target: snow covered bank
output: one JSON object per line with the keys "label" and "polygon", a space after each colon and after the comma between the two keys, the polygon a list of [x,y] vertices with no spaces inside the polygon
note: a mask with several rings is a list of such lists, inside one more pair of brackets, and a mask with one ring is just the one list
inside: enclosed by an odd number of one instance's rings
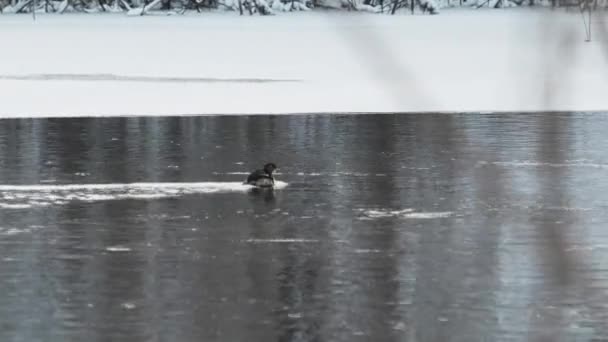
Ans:
{"label": "snow covered bank", "polygon": [[6,116],[151,115],[184,114],[348,112],[591,110],[608,110],[608,57],[596,24],[592,43],[584,43],[585,32],[578,12],[523,9],[501,10],[446,10],[439,16],[393,16],[353,13],[300,13],[267,17],[239,17],[233,13],[159,17],[127,17],[122,14],[40,15],[35,23],[29,16],[3,16],[0,21],[0,115]]}

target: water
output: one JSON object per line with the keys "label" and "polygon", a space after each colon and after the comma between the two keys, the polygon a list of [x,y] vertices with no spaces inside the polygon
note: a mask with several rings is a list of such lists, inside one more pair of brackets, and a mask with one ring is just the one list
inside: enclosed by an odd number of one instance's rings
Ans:
{"label": "water", "polygon": [[[608,210],[608,139],[608,117],[604,114],[539,114],[535,115],[420,115],[52,119],[2,120],[0,128],[0,341],[405,341],[596,341],[608,339]],[[241,184],[248,172],[268,161],[278,163],[281,189],[256,192]]]}

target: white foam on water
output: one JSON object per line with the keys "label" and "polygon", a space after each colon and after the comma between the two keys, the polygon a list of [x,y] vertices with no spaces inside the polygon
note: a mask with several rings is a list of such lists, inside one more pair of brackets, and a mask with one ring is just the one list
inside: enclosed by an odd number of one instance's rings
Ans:
{"label": "white foam on water", "polygon": [[[239,192],[245,192],[255,187],[238,182],[194,182],[192,183],[121,183],[99,184],[63,184],[9,185],[0,185],[0,209],[24,209],[43,206],[64,204],[70,201],[83,201],[88,202],[131,199],[153,199],[183,196],[181,195]],[[276,180],[274,189],[283,189],[289,184]]]}

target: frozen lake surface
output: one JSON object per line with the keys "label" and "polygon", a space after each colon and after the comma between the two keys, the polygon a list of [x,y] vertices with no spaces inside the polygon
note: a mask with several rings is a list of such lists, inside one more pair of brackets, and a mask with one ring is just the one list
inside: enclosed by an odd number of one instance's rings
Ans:
{"label": "frozen lake surface", "polygon": [[[0,131],[0,341],[6,341],[392,341],[588,341],[608,338],[608,232],[608,193],[607,116],[603,114],[509,115],[361,115],[39,119],[2,120]],[[248,171],[268,161],[277,163],[282,187],[272,192],[253,192],[241,183]]]}

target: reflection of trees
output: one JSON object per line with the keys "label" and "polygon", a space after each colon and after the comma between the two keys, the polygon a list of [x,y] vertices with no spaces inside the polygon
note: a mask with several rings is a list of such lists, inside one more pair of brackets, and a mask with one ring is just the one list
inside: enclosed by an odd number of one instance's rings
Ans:
{"label": "reflection of trees", "polygon": [[[584,245],[584,237],[580,237],[581,241],[577,240],[577,215],[570,211],[549,208],[568,208],[572,200],[568,197],[570,172],[560,167],[547,167],[538,169],[537,180],[543,207],[531,221],[535,223],[538,243],[535,247],[543,273],[542,282],[535,295],[535,306],[532,315],[532,338],[547,338],[556,339],[564,335],[570,321],[568,307],[585,312],[593,323],[594,333],[602,339],[608,331],[602,307],[598,308],[591,299],[605,301],[607,297],[591,287],[593,282],[592,278],[576,270],[590,269],[591,265],[586,261],[579,258],[576,253],[568,252],[569,247],[573,245]],[[572,135],[569,115],[543,115],[539,117],[540,137],[536,160],[542,163],[553,164],[567,163],[572,143],[569,139]]]}
{"label": "reflection of trees", "polygon": [[[52,235],[57,241],[48,254],[49,263],[43,271],[48,278],[47,287],[52,293],[51,297],[55,304],[55,314],[62,318],[63,328],[69,331],[71,324],[84,325],[78,332],[96,341],[115,338],[141,339],[147,336],[145,312],[141,307],[146,305],[142,301],[142,260],[139,252],[119,253],[106,252],[105,247],[120,245],[133,247],[134,251],[138,250],[137,246],[141,244],[141,237],[134,233],[133,228],[127,229],[125,220],[135,208],[125,202],[108,204],[97,206],[83,206],[77,203],[61,207],[57,217],[57,226]],[[124,310],[123,303],[133,303],[140,307],[130,311]]]}
{"label": "reflection of trees", "polygon": [[[565,286],[572,282],[572,261],[565,251],[567,244],[565,237],[565,232],[571,229],[571,221],[573,215],[553,213],[548,210],[542,210],[539,224],[537,227],[542,237],[541,241],[548,243],[548,248],[539,247],[540,255],[546,266],[547,280],[560,285]],[[566,140],[570,137],[567,118],[556,115],[543,115],[539,117],[540,122],[539,143],[536,159],[542,163],[554,164],[565,163],[568,158],[568,149],[571,143]],[[538,178],[543,204],[556,207],[567,207],[569,202],[567,195],[567,175],[562,168],[548,167],[550,168],[540,168]]]}
{"label": "reflection of trees", "polygon": [[494,332],[497,324],[496,313],[491,309],[495,307],[496,275],[497,218],[487,217],[487,204],[498,205],[502,197],[502,180],[499,175],[475,168],[474,158],[479,156],[476,152],[485,151],[487,147],[473,145],[461,118],[441,115],[428,116],[418,121],[416,161],[409,166],[419,165],[430,169],[424,171],[414,170],[410,178],[415,180],[412,191],[417,203],[413,205],[429,211],[455,211],[472,210],[471,215],[461,219],[438,220],[426,222],[415,227],[418,235],[415,239],[414,264],[415,273],[414,290],[411,294],[413,305],[408,315],[412,322],[411,326],[419,340],[465,340],[476,339]]}
{"label": "reflection of trees", "polygon": [[[580,7],[582,16],[580,21],[567,21],[562,9],[556,9],[546,14],[540,24],[544,43],[539,49],[538,60],[539,69],[544,71],[545,82],[542,97],[542,105],[547,110],[556,110],[556,103],[568,103],[567,99],[575,94],[589,89],[580,89],[583,85],[577,81],[577,74],[572,72],[577,70],[577,63],[599,63],[598,67],[608,61],[608,19],[605,8],[591,8],[590,0],[575,0],[575,4]],[[604,59],[595,60],[590,52],[594,45],[604,51]],[[584,42],[585,38],[589,39],[593,36],[593,42]],[[563,105],[559,105],[558,109],[564,110]],[[578,12],[579,8],[572,10]],[[570,106],[578,104],[567,104]],[[576,83],[579,89],[575,88]],[[582,103],[578,106],[586,105]]]}
{"label": "reflection of trees", "polygon": [[[268,322],[276,334],[275,339],[281,341],[313,341],[318,339],[321,318],[314,314],[318,308],[319,303],[317,295],[325,290],[316,288],[323,285],[319,278],[322,262],[325,258],[324,248],[311,253],[307,244],[285,244],[280,243],[266,245],[248,244],[245,248],[245,272],[250,283],[246,291],[247,297],[259,300],[258,306],[263,307],[267,313],[271,314],[272,322]],[[280,156],[279,160],[273,160],[284,170],[290,171],[291,162],[297,163],[299,157],[280,153],[285,144],[298,143],[291,140],[296,133],[276,135],[292,120],[301,121],[297,116],[290,120],[283,118],[254,117],[234,121],[246,124],[240,126],[241,133],[235,145],[242,149],[245,163],[259,167],[260,156]],[[285,216],[274,210],[285,210],[280,199],[280,194],[271,195],[267,192],[254,192],[248,195],[252,218],[248,225],[248,238],[258,239],[279,238],[301,238],[304,233],[293,224],[294,218]]]}
{"label": "reflection of trees", "polygon": [[[397,117],[390,115],[381,115],[337,120],[334,127],[330,127],[329,132],[344,130],[349,133],[341,135],[335,143],[338,151],[358,151],[353,154],[341,152],[336,153],[336,161],[341,162],[336,168],[341,171],[370,174],[366,177],[357,177],[346,175],[332,179],[332,195],[328,199],[337,214],[328,223],[329,233],[333,242],[332,252],[329,256],[327,275],[328,288],[331,298],[327,298],[327,306],[323,320],[326,326],[323,330],[328,339],[339,336],[343,338],[359,333],[385,341],[395,340],[397,333],[392,329],[399,316],[389,308],[398,305],[399,279],[396,279],[399,259],[391,253],[400,254],[400,247],[396,245],[401,230],[397,221],[381,225],[353,220],[353,209],[371,203],[383,208],[392,208],[400,205],[398,198],[400,184],[398,159],[392,156],[404,147],[396,144],[400,126]],[[355,253],[356,250],[380,250],[383,254]],[[383,177],[375,177],[381,173]]]}
{"label": "reflection of trees", "polygon": [[45,153],[46,147],[41,133],[45,131],[45,125],[43,120],[24,119],[22,120],[3,120],[0,126],[0,183],[6,183],[19,182],[26,183],[37,182],[40,178],[40,173],[44,166],[45,161],[41,159]]}

